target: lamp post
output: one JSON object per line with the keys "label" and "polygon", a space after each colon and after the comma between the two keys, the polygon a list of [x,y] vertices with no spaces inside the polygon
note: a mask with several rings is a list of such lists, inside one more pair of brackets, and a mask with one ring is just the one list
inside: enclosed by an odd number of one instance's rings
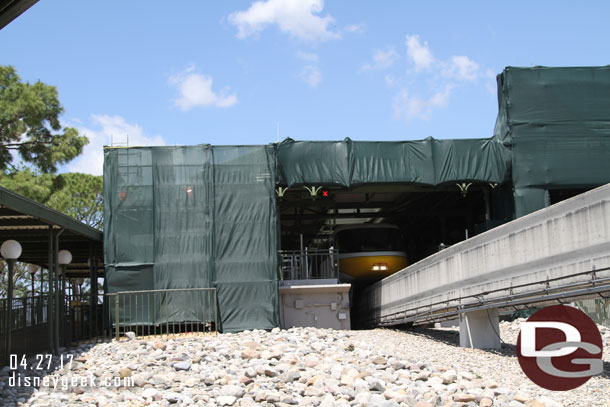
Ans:
{"label": "lamp post", "polygon": [[65,291],[66,271],[67,265],[71,263],[72,259],[72,254],[67,250],[62,250],[58,252],[58,263],[60,267],[60,275],[62,278],[62,292],[65,299]]}
{"label": "lamp post", "polygon": [[98,261],[97,256],[94,255],[87,260],[87,262],[89,269],[90,291],[90,328],[90,336],[93,337],[97,332],[97,313],[98,291],[97,273]]}
{"label": "lamp post", "polygon": [[57,257],[57,262],[59,266],[59,275],[62,279],[62,294],[61,307],[59,301],[57,305],[56,333],[56,341],[59,345],[60,317],[62,326],[61,333],[62,331],[62,340],[64,340],[64,321],[65,313],[64,309],[65,305],[65,289],[66,269],[67,265],[71,263],[72,259],[72,254],[67,250],[59,250]]}
{"label": "lamp post", "polygon": [[31,293],[32,297],[31,308],[31,325],[33,326],[35,323],[34,313],[35,305],[35,298],[34,279],[35,275],[38,270],[38,266],[33,264],[29,264],[27,268],[28,273],[31,275]]}
{"label": "lamp post", "polygon": [[16,261],[22,253],[22,248],[19,242],[12,240],[6,240],[0,247],[0,253],[6,261],[8,265],[7,288],[7,299],[5,329],[5,362],[8,363],[10,358],[11,339],[12,319],[13,281],[13,276],[14,266]]}

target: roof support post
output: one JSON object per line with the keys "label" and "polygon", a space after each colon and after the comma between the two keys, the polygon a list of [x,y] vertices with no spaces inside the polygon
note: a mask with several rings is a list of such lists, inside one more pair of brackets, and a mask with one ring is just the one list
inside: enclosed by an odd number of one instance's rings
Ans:
{"label": "roof support post", "polygon": [[59,353],[60,336],[60,320],[63,326],[63,317],[61,313],[62,308],[60,302],[64,300],[64,292],[60,297],[59,282],[59,275],[58,254],[59,238],[62,233],[66,230],[62,228],[55,234],[54,255],[55,262],[54,263],[54,279],[55,301],[55,311],[54,344],[54,353],[57,354]]}
{"label": "roof support post", "polygon": [[48,276],[48,286],[47,317],[48,344],[50,353],[55,353],[54,334],[54,292],[53,288],[54,262],[54,234],[52,225],[49,225],[48,246],[48,262],[47,266]]}
{"label": "roof support post", "polygon": [[5,337],[3,338],[4,342],[4,357],[7,365],[9,365],[11,353],[11,341],[13,326],[14,324],[12,311],[13,305],[13,286],[14,268],[16,259],[5,259],[7,266],[7,291],[5,317]]}
{"label": "roof support post", "polygon": [[98,278],[97,274],[98,262],[97,253],[93,243],[90,243],[89,248],[89,266],[90,288],[90,339],[97,335],[97,312],[98,290]]}

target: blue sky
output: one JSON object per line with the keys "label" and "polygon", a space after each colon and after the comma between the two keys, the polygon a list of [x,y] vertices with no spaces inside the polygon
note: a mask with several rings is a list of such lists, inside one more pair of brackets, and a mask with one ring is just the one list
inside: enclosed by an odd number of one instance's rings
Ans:
{"label": "blue sky", "polygon": [[42,0],[0,32],[0,64],[14,66],[25,81],[40,81],[57,86],[64,109],[63,124],[76,127],[91,140],[82,155],[61,170],[101,174],[102,146],[129,138],[129,145],[266,144],[285,137],[301,140],[403,140],[427,138],[479,138],[491,136],[497,112],[495,77],[506,66],[572,66],[605,65],[610,62],[610,3],[555,1],[492,2],[488,1],[450,2],[280,0],[248,1],[110,1]]}

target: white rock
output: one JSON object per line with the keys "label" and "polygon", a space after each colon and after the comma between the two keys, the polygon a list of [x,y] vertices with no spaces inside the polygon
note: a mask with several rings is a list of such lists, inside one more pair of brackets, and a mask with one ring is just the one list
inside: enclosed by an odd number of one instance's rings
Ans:
{"label": "white rock", "polygon": [[245,393],[245,389],[239,386],[235,385],[225,385],[227,386],[223,386],[220,390],[220,394],[223,396],[232,396],[238,398],[242,397]]}
{"label": "white rock", "polygon": [[231,406],[236,402],[237,398],[233,396],[220,396],[216,398],[216,400],[219,406]]}

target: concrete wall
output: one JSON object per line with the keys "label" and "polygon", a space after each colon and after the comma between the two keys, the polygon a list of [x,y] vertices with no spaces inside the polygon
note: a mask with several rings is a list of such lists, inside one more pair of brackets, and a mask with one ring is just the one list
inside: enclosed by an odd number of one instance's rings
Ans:
{"label": "concrete wall", "polygon": [[[503,289],[592,270],[610,267],[610,184],[526,216],[457,244],[408,267],[368,288],[360,299],[359,308],[367,308],[369,312],[376,319],[439,302],[446,302],[447,307],[458,306],[456,298],[484,293],[492,290]],[[590,282],[591,274],[548,283],[549,288],[576,282]],[[513,294],[525,293],[544,288],[544,284],[528,287],[513,289]],[[483,295],[485,299],[507,296],[508,291]],[[597,272],[597,278],[610,278],[610,270]],[[461,305],[478,302],[475,298],[462,301]]]}
{"label": "concrete wall", "polygon": [[342,329],[347,330],[351,329],[349,296],[350,284],[332,284],[328,285],[290,285],[279,288],[280,302],[280,318],[281,328],[302,327],[308,326],[322,328]]}

